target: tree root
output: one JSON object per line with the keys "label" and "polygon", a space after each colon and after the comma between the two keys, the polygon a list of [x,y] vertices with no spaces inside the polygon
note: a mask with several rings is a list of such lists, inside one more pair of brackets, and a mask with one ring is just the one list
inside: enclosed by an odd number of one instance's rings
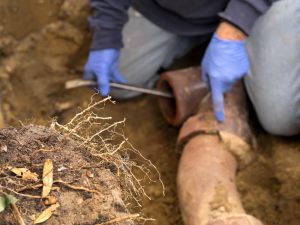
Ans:
{"label": "tree root", "polygon": [[34,151],[31,155],[31,157],[35,156],[37,153],[44,152],[52,152],[60,150],[58,149],[41,149]]}
{"label": "tree root", "polygon": [[24,197],[36,199],[40,199],[43,197],[39,196],[31,195],[27,194],[23,194],[16,191],[10,188],[2,186],[0,186],[0,189],[5,189],[11,192],[12,192],[17,195]]}
{"label": "tree root", "polygon": [[136,218],[140,217],[140,214],[137,213],[137,214],[126,215],[126,216],[116,218],[109,221],[98,224],[95,225],[109,225],[107,224],[117,223],[123,221],[136,219]]}
{"label": "tree root", "polygon": [[68,183],[61,180],[57,180],[52,183],[58,183],[63,185],[71,189],[76,190],[84,191],[92,193],[102,194],[100,192],[96,190],[92,190],[81,186],[76,186],[69,184]]}
{"label": "tree root", "polygon": [[[100,192],[96,190],[92,190],[81,186],[78,186],[72,185],[64,181],[60,180],[55,180],[54,179],[53,184],[58,183],[63,185],[71,189],[76,190],[85,191],[87,192],[101,194]],[[26,186],[15,191],[17,192],[21,192],[27,190],[35,190],[40,188],[43,187],[43,184],[36,184],[38,185],[30,186]],[[25,194],[20,194],[20,193],[18,194],[23,195]]]}
{"label": "tree root", "polygon": [[22,217],[20,212],[19,211],[17,206],[15,205],[17,204],[11,204],[11,207],[14,215],[17,220],[19,225],[26,225]]}

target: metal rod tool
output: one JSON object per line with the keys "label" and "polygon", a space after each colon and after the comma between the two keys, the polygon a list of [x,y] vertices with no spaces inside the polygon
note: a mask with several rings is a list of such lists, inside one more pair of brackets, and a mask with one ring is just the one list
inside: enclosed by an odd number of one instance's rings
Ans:
{"label": "metal rod tool", "polygon": [[[161,97],[170,98],[174,98],[173,94],[171,93],[146,88],[140,87],[133,85],[129,84],[125,84],[110,82],[110,86],[112,87],[121,89],[131,91],[148,94],[157,96]],[[71,89],[84,86],[96,86],[98,85],[96,81],[88,80],[83,80],[77,79],[75,80],[71,80],[66,82],[65,84],[65,88],[67,89]]]}

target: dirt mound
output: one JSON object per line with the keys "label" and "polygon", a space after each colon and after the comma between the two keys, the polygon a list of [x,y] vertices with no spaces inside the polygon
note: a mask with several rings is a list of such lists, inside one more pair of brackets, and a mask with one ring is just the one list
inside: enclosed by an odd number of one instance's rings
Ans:
{"label": "dirt mound", "polygon": [[[87,17],[89,10],[87,0],[49,1],[42,1],[30,0],[25,3],[21,2],[17,4],[9,0],[0,3],[0,12],[3,11],[3,15],[0,19],[0,35],[0,88],[3,90],[0,95],[1,110],[6,122],[16,125],[19,120],[23,121],[30,120],[36,124],[45,124],[42,118],[55,116],[61,112],[60,104],[67,101],[67,93],[64,89],[64,82],[71,78],[78,77],[83,63],[83,56],[87,54],[89,33],[87,31]],[[38,105],[38,108],[26,107],[33,104]],[[24,110],[21,114],[19,110],[20,107]],[[74,91],[73,96],[80,95]],[[20,18],[25,16],[26,20]],[[26,22],[30,18],[30,23]]]}
{"label": "dirt mound", "polygon": [[[27,225],[31,224],[33,219],[37,217],[40,213],[48,207],[44,203],[41,198],[35,198],[30,196],[41,196],[41,178],[44,163],[46,159],[51,159],[54,165],[53,174],[54,183],[51,195],[57,199],[60,206],[55,213],[45,224],[62,224],[66,225],[70,224],[96,224],[110,220],[114,218],[121,217],[128,214],[126,207],[122,200],[122,191],[114,173],[114,166],[109,164],[101,164],[88,154],[88,151],[77,142],[64,136],[57,132],[41,126],[28,126],[19,129],[9,128],[0,130],[1,151],[0,164],[2,169],[0,183],[4,190],[11,192],[10,190],[14,190],[18,193],[11,193],[19,199],[17,205]],[[26,168],[40,176],[37,181],[23,179],[17,176],[8,169],[9,167],[18,168]],[[0,214],[0,225],[16,224],[16,219],[11,216],[10,210]],[[132,224],[124,222],[119,224]]]}

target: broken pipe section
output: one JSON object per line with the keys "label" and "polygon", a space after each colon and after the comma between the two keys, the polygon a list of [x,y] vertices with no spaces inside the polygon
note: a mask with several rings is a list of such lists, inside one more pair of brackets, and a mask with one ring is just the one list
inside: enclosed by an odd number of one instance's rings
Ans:
{"label": "broken pipe section", "polygon": [[226,120],[222,123],[218,123],[215,119],[210,100],[200,106],[199,111],[193,116],[188,119],[181,128],[178,140],[178,146],[182,152],[178,170],[177,181],[177,191],[180,204],[181,212],[185,225],[263,225],[259,220],[245,212],[235,182],[235,177],[238,169],[250,163],[253,159],[253,148],[255,148],[255,140],[248,123],[248,116],[245,92],[241,82],[234,86],[230,92],[225,95],[225,110]]}
{"label": "broken pipe section", "polygon": [[162,114],[166,121],[170,124],[174,126],[178,126],[182,124],[186,119],[196,113],[199,105],[201,101],[208,93],[208,89],[205,84],[201,80],[201,75],[200,68],[196,67],[184,69],[181,70],[169,71],[162,74],[158,83],[157,89],[161,91],[169,92],[173,94],[175,98],[159,98],[159,106]]}

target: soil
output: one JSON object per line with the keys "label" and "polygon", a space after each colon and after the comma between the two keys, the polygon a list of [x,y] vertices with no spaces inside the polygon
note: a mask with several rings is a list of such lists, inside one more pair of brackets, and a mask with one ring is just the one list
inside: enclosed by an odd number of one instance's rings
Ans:
{"label": "soil", "polygon": [[[42,126],[28,126],[17,129],[13,128],[0,129],[1,149],[5,149],[0,154],[1,175],[0,184],[3,187],[15,190],[20,190],[27,187],[24,191],[18,191],[18,193],[36,196],[41,196],[41,188],[34,190],[28,188],[40,183],[43,172],[43,167],[46,160],[52,160],[54,166],[53,173],[53,181],[60,180],[75,187],[84,187],[90,190],[97,190],[97,193],[88,191],[73,189],[60,183],[54,183],[52,187],[59,187],[59,189],[50,192],[50,196],[54,196],[60,205],[51,218],[43,224],[55,225],[62,224],[68,225],[97,224],[108,221],[115,218],[124,216],[128,214],[127,208],[122,200],[122,190],[115,174],[109,169],[113,165],[99,165],[99,161],[95,160],[88,151],[77,142],[55,131]],[[33,199],[29,197],[20,196],[13,193],[18,199],[17,205],[26,224],[30,224],[49,206],[45,206],[44,202],[41,198]],[[39,181],[26,180],[15,176],[7,167],[18,168],[27,168],[31,172],[39,175]],[[11,210],[5,210],[0,216],[0,224],[11,225],[16,224],[16,220],[12,215]],[[132,224],[129,222],[123,221],[119,224]]]}
{"label": "soil", "polygon": [[[51,118],[56,117],[59,122],[63,123],[67,121],[79,110],[87,106],[94,91],[87,88],[81,88],[74,90],[64,90],[64,83],[68,80],[82,77],[82,68],[87,58],[90,35],[87,28],[86,18],[89,12],[88,0],[29,0],[25,2],[21,0],[1,0],[0,5],[0,95],[1,106],[0,117],[0,126],[18,126],[31,123],[43,125],[48,125]],[[298,225],[300,221],[300,143],[299,138],[287,139],[271,137],[257,128],[258,146],[257,159],[249,166],[238,172],[237,182],[246,211],[260,219],[266,224],[273,225]],[[107,107],[103,112],[111,116],[116,120],[127,118],[125,132],[135,147],[141,151],[145,157],[151,160],[160,172],[165,186],[165,196],[159,183],[144,184],[146,191],[152,200],[145,198],[143,204],[143,214],[156,220],[146,224],[178,225],[182,224],[176,196],[176,173],[179,155],[174,152],[178,130],[167,125],[162,119],[154,97],[145,96],[133,100],[120,102],[115,105]],[[77,195],[79,192],[69,192]]]}

